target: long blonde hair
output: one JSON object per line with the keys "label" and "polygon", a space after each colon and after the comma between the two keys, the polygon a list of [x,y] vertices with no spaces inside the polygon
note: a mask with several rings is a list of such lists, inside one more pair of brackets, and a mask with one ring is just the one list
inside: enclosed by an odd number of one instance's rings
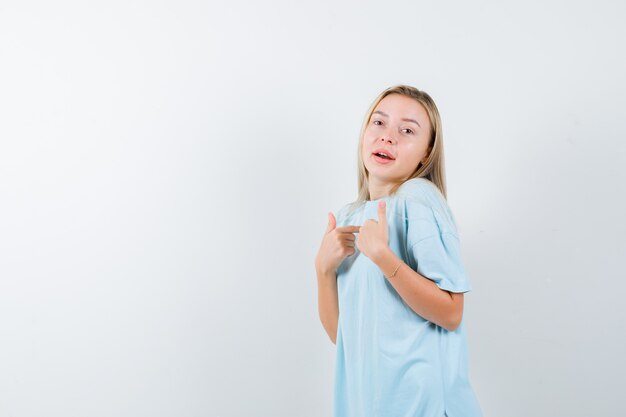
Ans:
{"label": "long blonde hair", "polygon": [[[382,99],[391,94],[400,94],[414,99],[424,107],[428,114],[431,128],[429,146],[431,150],[424,164],[420,162],[413,172],[405,181],[420,177],[430,180],[441,192],[443,196],[447,199],[443,145],[442,125],[439,112],[433,100],[429,94],[414,87],[406,85],[396,85],[386,89],[375,98],[368,111],[362,125],[359,138],[357,156],[358,182],[358,197],[350,206],[351,210],[359,206],[370,199],[368,183],[368,174],[362,156],[363,139],[365,131],[370,121],[371,116],[377,106]],[[399,182],[391,188],[390,195],[394,194],[404,182]]]}

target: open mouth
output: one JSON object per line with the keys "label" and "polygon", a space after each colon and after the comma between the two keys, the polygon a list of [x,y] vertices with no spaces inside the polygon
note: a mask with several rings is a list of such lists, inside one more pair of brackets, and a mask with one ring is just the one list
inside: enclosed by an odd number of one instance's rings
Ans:
{"label": "open mouth", "polygon": [[393,160],[393,158],[392,158],[386,154],[385,153],[377,152],[378,153],[374,153],[374,155],[378,156],[378,157],[390,160]]}
{"label": "open mouth", "polygon": [[375,159],[379,160],[388,161],[392,161],[396,159],[393,157],[383,152],[375,152],[371,155],[374,155]]}
{"label": "open mouth", "polygon": [[373,153],[373,159],[377,162],[381,164],[388,164],[393,162],[395,160],[394,159],[387,155],[379,153]]}

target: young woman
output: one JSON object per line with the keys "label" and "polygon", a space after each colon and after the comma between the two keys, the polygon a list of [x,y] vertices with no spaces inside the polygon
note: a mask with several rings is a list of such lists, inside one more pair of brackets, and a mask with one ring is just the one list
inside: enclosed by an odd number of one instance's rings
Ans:
{"label": "young woman", "polygon": [[468,377],[468,350],[463,318],[464,293],[471,290],[469,279],[464,269],[455,219],[447,203],[444,166],[441,120],[436,105],[428,94],[410,86],[400,85],[386,89],[375,99],[365,118],[358,143],[358,199],[340,208],[336,220],[332,212],[315,262],[318,282],[319,313],[323,326],[337,347],[334,394],[334,417],[481,417],[482,413]]}

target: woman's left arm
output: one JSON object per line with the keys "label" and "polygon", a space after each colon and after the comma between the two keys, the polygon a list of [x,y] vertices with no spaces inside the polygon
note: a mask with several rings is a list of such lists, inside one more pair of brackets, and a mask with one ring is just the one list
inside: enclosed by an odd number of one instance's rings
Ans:
{"label": "woman's left arm", "polygon": [[406,303],[410,306],[413,311],[425,319],[434,323],[450,331],[456,330],[460,324],[463,312],[464,293],[455,293],[439,288],[436,283],[415,271],[401,259],[387,246],[370,259],[383,271],[384,277],[389,277],[398,266],[395,276],[387,279]]}

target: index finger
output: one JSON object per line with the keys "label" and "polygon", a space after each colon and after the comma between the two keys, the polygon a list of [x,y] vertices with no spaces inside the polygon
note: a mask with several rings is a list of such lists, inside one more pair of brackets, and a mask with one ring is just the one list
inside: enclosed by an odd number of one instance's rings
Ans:
{"label": "index finger", "polygon": [[349,225],[347,226],[337,227],[335,230],[342,233],[357,233],[360,231],[360,227],[362,226],[350,225]]}
{"label": "index finger", "polygon": [[386,214],[386,203],[383,199],[380,203],[379,201],[378,210],[378,222],[384,225],[386,225],[387,221]]}

